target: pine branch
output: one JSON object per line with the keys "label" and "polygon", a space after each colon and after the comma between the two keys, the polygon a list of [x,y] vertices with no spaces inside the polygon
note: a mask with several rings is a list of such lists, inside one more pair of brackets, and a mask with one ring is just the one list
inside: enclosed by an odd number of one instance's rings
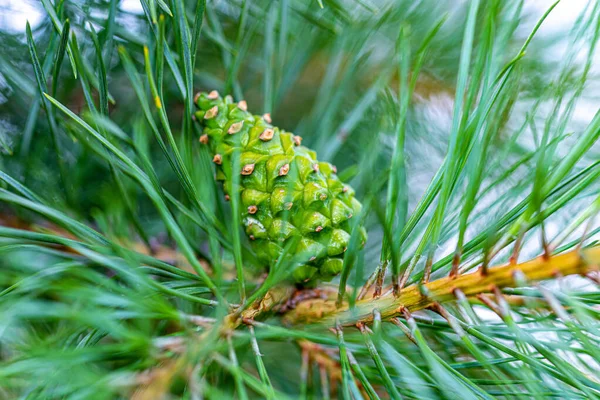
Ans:
{"label": "pine branch", "polygon": [[378,310],[382,319],[386,320],[401,315],[405,311],[412,312],[429,308],[434,304],[455,300],[455,293],[460,290],[468,297],[494,292],[495,287],[499,289],[519,286],[519,282],[536,282],[563,276],[579,274],[586,275],[600,269],[600,245],[582,250],[576,250],[547,258],[540,257],[523,263],[492,267],[483,275],[480,271],[456,277],[445,277],[423,285],[413,285],[402,290],[397,297],[390,293],[377,299],[370,298],[359,301],[352,310],[345,302],[341,308],[336,308],[336,298],[313,299],[297,304],[295,308],[285,315],[286,321],[293,324],[322,323],[333,325],[337,320],[341,325],[350,326],[359,323],[373,323],[373,311]]}

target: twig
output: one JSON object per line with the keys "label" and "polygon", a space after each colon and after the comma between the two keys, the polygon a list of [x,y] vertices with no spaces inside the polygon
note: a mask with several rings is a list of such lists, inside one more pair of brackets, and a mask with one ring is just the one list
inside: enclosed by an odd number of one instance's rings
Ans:
{"label": "twig", "polygon": [[399,315],[404,310],[412,312],[430,307],[435,302],[442,302],[455,300],[454,292],[458,289],[468,297],[486,293],[492,293],[494,288],[515,287],[520,285],[514,277],[518,270],[517,276],[522,276],[529,282],[551,279],[559,274],[563,276],[575,274],[586,275],[593,271],[597,270],[600,263],[600,245],[582,250],[577,250],[547,258],[541,257],[519,264],[511,264],[490,268],[484,276],[479,272],[462,275],[456,278],[445,277],[423,285],[413,285],[402,290],[396,298],[393,294],[374,299],[362,300],[356,303],[356,307],[350,310],[347,303],[338,309],[335,305],[335,298],[321,299],[313,299],[297,304],[295,309],[286,314],[286,321],[293,324],[322,323],[333,325],[337,318],[343,326],[352,326],[359,322],[366,323],[372,323],[373,319],[372,309],[380,310],[382,319],[386,320]]}

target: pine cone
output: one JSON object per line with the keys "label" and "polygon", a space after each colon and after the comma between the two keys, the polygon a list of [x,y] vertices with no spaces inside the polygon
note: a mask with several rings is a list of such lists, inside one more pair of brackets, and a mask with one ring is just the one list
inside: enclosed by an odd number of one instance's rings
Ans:
{"label": "pine cone", "polygon": [[[357,216],[361,208],[360,202],[355,199],[353,189],[340,181],[336,174],[336,168],[329,163],[317,161],[315,152],[301,145],[301,138],[272,125],[270,115],[257,116],[248,112],[245,100],[235,103],[230,95],[222,99],[216,90],[209,93],[199,93],[194,100],[199,109],[195,114],[196,121],[202,126],[203,130],[200,142],[210,147],[214,162],[217,166],[217,179],[223,181],[226,199],[231,192],[232,156],[235,148],[240,150],[240,187],[242,220],[247,234],[259,259],[268,264],[274,263],[289,240],[298,240],[292,253],[300,265],[294,269],[293,276],[296,282],[306,284],[320,279],[329,280],[341,272],[344,254],[350,241],[350,219]],[[361,226],[360,231],[362,244],[366,239],[365,230]]]}

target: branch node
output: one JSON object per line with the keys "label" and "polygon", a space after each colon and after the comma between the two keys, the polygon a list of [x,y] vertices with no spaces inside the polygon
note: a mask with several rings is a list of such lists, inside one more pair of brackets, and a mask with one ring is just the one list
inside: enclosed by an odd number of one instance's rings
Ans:
{"label": "branch node", "polygon": [[411,312],[405,307],[404,307],[402,311],[404,315],[404,318],[408,321],[413,319]]}
{"label": "branch node", "polygon": [[500,316],[502,315],[501,311],[496,303],[492,301],[489,297],[484,294],[477,294],[476,297],[478,299],[494,312]]}
{"label": "branch node", "polygon": [[449,278],[453,279],[456,278],[459,274],[459,269],[461,258],[461,253],[462,252],[457,249],[454,254],[452,262],[452,266],[451,270],[449,274]]}
{"label": "branch node", "polygon": [[417,344],[416,340],[415,340],[414,336],[408,327],[401,322],[396,316],[389,321],[391,322],[395,325],[400,328],[407,338],[415,344]]}

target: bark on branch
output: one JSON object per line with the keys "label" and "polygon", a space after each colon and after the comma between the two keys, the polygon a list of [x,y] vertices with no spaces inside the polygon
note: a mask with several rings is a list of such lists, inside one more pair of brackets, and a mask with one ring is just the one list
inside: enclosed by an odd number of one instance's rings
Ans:
{"label": "bark on branch", "polygon": [[313,299],[300,303],[285,315],[285,320],[292,324],[322,323],[333,326],[337,320],[343,326],[350,326],[359,323],[371,323],[373,319],[373,310],[379,310],[382,319],[388,319],[401,315],[404,310],[411,312],[428,308],[436,302],[441,303],[457,299],[454,292],[460,289],[467,297],[492,292],[494,288],[517,287],[524,279],[529,283],[550,279],[556,277],[577,274],[586,275],[600,269],[600,246],[590,247],[548,257],[540,257],[523,263],[493,267],[483,274],[479,271],[455,277],[442,278],[421,286],[415,285],[405,288],[395,297],[391,294],[375,299],[365,299],[356,303],[356,307],[350,309],[346,303],[337,309],[335,298],[327,299]]}

